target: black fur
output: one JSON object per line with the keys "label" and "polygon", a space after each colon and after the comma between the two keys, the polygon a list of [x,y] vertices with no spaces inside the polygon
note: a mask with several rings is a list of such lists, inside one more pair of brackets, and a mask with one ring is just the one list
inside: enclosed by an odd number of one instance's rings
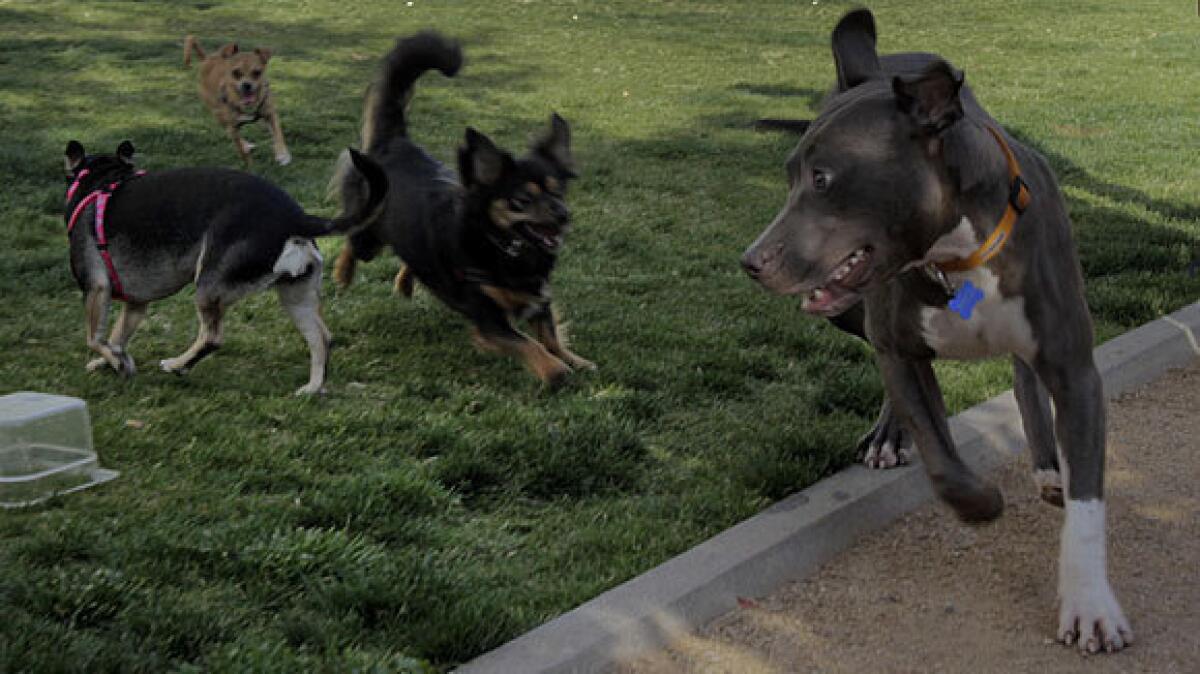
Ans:
{"label": "black fur", "polygon": [[[305,286],[279,292],[289,311],[314,309],[319,302],[320,259],[314,247],[301,245],[314,237],[347,231],[370,222],[382,205],[388,189],[387,177],[377,164],[355,152],[351,161],[367,182],[366,198],[353,214],[332,220],[309,215],[285,192],[256,175],[220,168],[184,168],[134,176],[133,146],[126,140],[114,155],[88,156],[79,141],[71,141],[65,150],[70,179],[83,178],[65,210],[68,221],[79,203],[94,191],[119,181],[108,203],[105,220],[106,246],[136,324],[148,303],[171,295],[194,281],[198,309],[213,322],[209,343],[198,343],[181,362],[166,368],[181,373],[220,344],[220,313],[244,295],[277,284],[300,284]],[[70,235],[71,271],[87,299],[89,346],[117,370],[131,375],[134,364],[122,351],[132,329],[115,328],[113,345],[102,339],[109,299],[115,286],[98,250],[94,205],[84,209]],[[282,270],[276,268],[289,241],[297,242],[302,253]],[[307,339],[319,332],[329,337],[318,317],[301,328]],[[319,389],[321,376],[309,382]]]}
{"label": "black fur", "polygon": [[[355,260],[371,260],[386,245],[403,260],[405,270],[446,304],[473,321],[482,347],[521,355],[537,376],[553,384],[573,367],[592,365],[563,348],[555,335],[548,284],[562,241],[570,227],[570,214],[563,196],[568,181],[575,176],[567,122],[553,114],[550,131],[533,143],[526,155],[517,158],[474,129],[468,129],[458,153],[458,176],[408,138],[405,110],[415,82],[425,70],[436,69],[451,77],[458,71],[463,59],[460,45],[435,33],[425,32],[400,40],[383,61],[382,73],[366,99],[363,142],[369,156],[385,168],[392,186],[384,212],[374,225],[351,235],[339,258],[336,276],[343,286],[351,281]],[[528,338],[512,327],[517,319],[528,319],[553,359],[530,363]],[[340,184],[344,211],[358,210],[363,191],[360,177],[347,173]],[[410,289],[408,276],[397,283]]]}

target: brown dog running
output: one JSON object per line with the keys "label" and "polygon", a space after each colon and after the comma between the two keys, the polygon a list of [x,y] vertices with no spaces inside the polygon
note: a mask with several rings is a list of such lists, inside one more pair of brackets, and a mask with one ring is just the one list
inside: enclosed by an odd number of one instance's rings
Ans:
{"label": "brown dog running", "polygon": [[245,165],[250,166],[250,152],[255,146],[242,139],[239,132],[241,127],[263,119],[267,119],[272,137],[275,160],[282,166],[291,162],[291,155],[284,140],[279,118],[265,73],[271,54],[271,50],[261,47],[248,52],[240,50],[236,43],[225,44],[216,54],[207,55],[194,36],[188,35],[184,42],[184,66],[190,66],[193,52],[203,60],[200,68],[199,91],[201,98],[217,120],[226,130]]}

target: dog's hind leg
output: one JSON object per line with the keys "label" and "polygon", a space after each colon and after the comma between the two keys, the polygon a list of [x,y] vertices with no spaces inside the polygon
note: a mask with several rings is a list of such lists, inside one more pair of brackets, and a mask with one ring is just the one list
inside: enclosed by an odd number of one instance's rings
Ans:
{"label": "dog's hind leg", "polygon": [[1091,652],[1120,650],[1133,641],[1133,632],[1110,586],[1107,573],[1105,507],[1103,496],[1105,449],[1105,401],[1101,379],[1092,359],[1090,330],[1068,348],[1059,348],[1060,362],[1050,362],[1041,354],[1035,368],[1053,399],[1056,413],[1055,428],[1061,450],[1060,463],[1064,480],[1065,518],[1061,534],[1058,588],[1060,602],[1058,636],[1067,646],[1077,642],[1081,650]]}
{"label": "dog's hind leg", "polygon": [[103,333],[107,327],[108,317],[111,301],[111,288],[104,284],[98,284],[89,288],[85,296],[85,333],[87,346],[99,355],[99,359],[91,361],[85,366],[88,371],[93,371],[104,364],[108,365],[118,372],[122,372],[123,363],[117,352],[103,339]]}
{"label": "dog's hind leg", "polygon": [[[131,376],[136,373],[136,367],[132,357],[128,355],[127,346],[133,335],[146,313],[148,303],[130,301],[125,304],[113,328],[109,338],[109,348],[121,363],[120,371],[127,376]],[[88,363],[87,368],[91,372],[109,363],[103,358],[97,358]]]}
{"label": "dog's hind leg", "polygon": [[335,262],[333,276],[336,284],[341,288],[347,288],[352,282],[355,275],[357,260],[350,237],[347,237],[343,243],[343,245]]}
{"label": "dog's hind leg", "polygon": [[163,371],[182,375],[187,373],[196,363],[219,348],[223,340],[221,323],[223,314],[221,302],[197,291],[196,302],[199,318],[199,333],[191,347],[178,357],[160,361],[160,366]]}
{"label": "dog's hind leg", "polygon": [[1019,358],[1013,357],[1014,391],[1031,456],[1035,480],[1043,500],[1059,507],[1063,507],[1063,486],[1059,468],[1055,435],[1048,393],[1033,370]]}
{"label": "dog's hind leg", "polygon": [[598,367],[592,362],[570,351],[560,337],[560,332],[555,313],[551,307],[548,305],[528,320],[533,329],[535,338],[552,354],[566,363],[574,370],[594,370]]}
{"label": "dog's hind leg", "polygon": [[894,411],[912,434],[934,488],[940,498],[952,506],[961,520],[971,523],[987,522],[996,519],[1003,511],[1003,500],[999,490],[993,485],[979,478],[963,461],[956,449],[947,424],[945,405],[930,360],[912,360],[885,353],[877,353],[877,359]]}
{"label": "dog's hind leg", "polygon": [[330,345],[333,338],[320,316],[320,274],[319,267],[300,278],[294,279],[283,279],[275,285],[281,303],[304,338],[310,350],[310,376],[307,384],[295,391],[295,395],[310,395],[323,393]]}

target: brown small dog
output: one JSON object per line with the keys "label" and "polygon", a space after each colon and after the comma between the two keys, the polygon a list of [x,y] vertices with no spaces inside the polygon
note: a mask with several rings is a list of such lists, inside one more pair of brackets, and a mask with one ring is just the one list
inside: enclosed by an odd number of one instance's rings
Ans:
{"label": "brown small dog", "polygon": [[187,35],[184,44],[184,66],[190,66],[193,51],[203,60],[200,69],[199,90],[201,98],[228,133],[245,165],[250,165],[250,152],[255,146],[240,137],[239,131],[241,127],[266,118],[272,137],[275,160],[283,166],[291,162],[291,156],[283,137],[279,119],[265,74],[272,51],[263,47],[249,52],[241,51],[236,43],[225,44],[216,54],[208,56],[193,36]]}

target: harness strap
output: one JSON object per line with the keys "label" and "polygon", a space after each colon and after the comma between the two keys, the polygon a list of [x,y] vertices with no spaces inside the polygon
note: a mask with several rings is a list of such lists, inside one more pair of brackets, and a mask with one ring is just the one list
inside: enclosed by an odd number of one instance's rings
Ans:
{"label": "harness strap", "polygon": [[[68,237],[84,211],[90,206],[94,206],[94,230],[97,250],[106,268],[107,274],[110,279],[112,298],[123,301],[128,299],[125,293],[108,248],[108,241],[105,229],[105,221],[108,202],[113,192],[123,184],[121,181],[115,181],[105,186],[98,188],[82,199],[73,211],[67,226]],[[90,171],[83,169],[68,189],[66,202],[70,203],[82,180]],[[144,175],[145,171],[139,170],[131,177],[135,178]]]}
{"label": "harness strap", "polygon": [[983,265],[1000,252],[1008,240],[1012,230],[1019,217],[1027,208],[1032,199],[1031,193],[1021,174],[1020,166],[1011,149],[998,131],[992,126],[985,127],[999,145],[1006,158],[1010,185],[1007,206],[1002,218],[991,234],[980,247],[967,257],[945,262],[936,263],[936,267],[943,272],[960,272],[976,268]]}

